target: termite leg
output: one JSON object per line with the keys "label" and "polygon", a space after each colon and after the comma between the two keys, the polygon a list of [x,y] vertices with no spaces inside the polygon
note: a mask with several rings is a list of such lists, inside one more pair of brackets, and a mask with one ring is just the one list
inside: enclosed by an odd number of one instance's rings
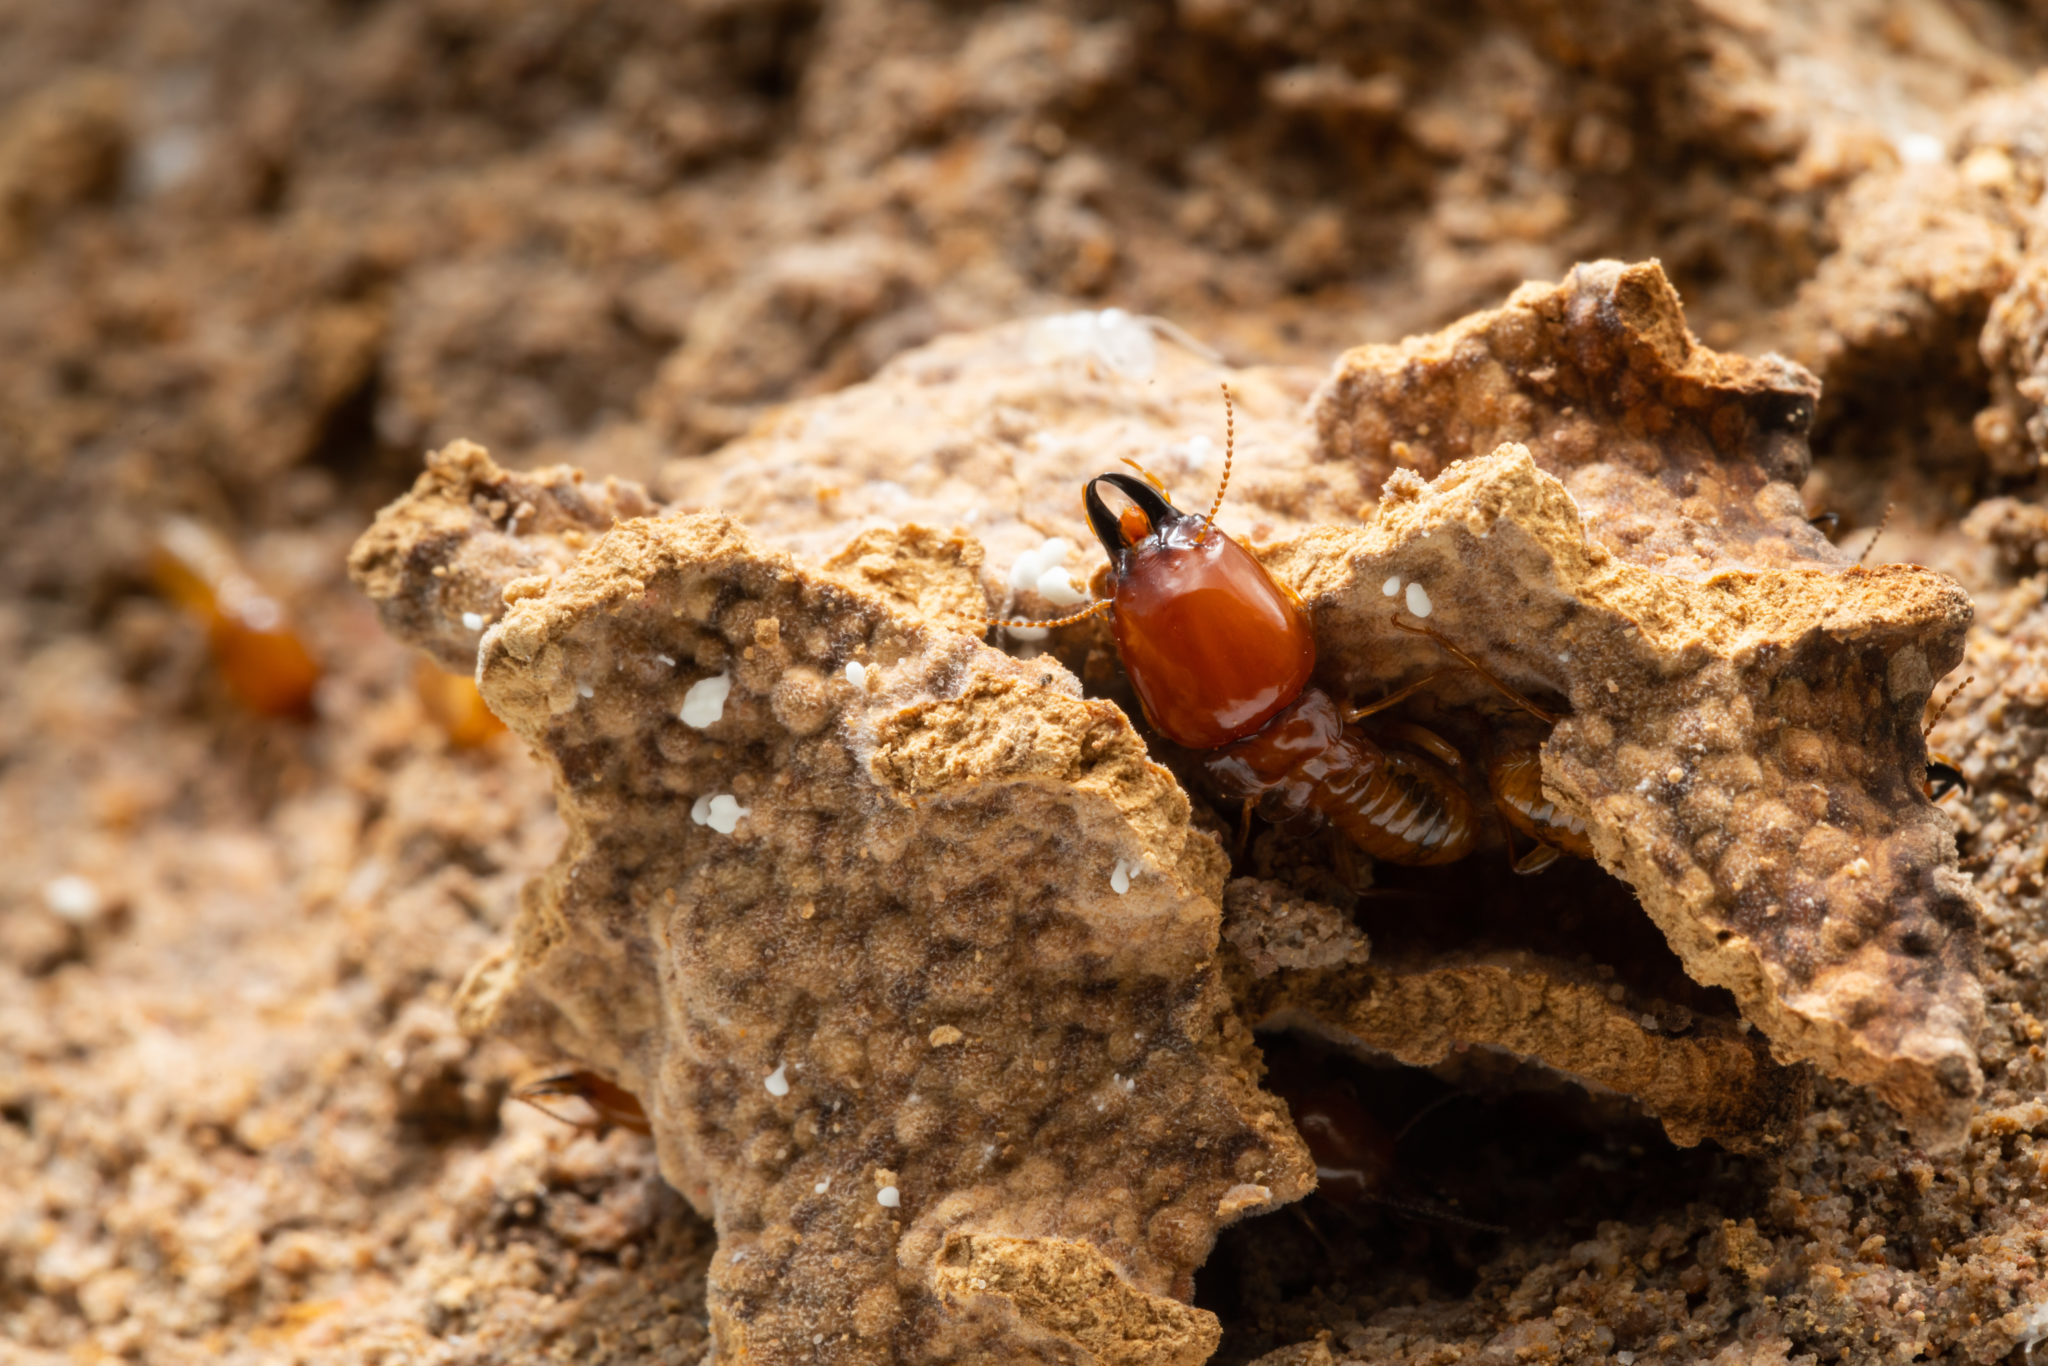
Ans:
{"label": "termite leg", "polygon": [[1529,713],[1546,724],[1553,725],[1560,719],[1558,715],[1536,705],[1446,638],[1442,633],[1427,625],[1403,623],[1397,611],[1391,619],[1395,628],[1414,634],[1426,636],[1481,675],[1505,696]]}
{"label": "termite leg", "polygon": [[1367,705],[1348,710],[1345,715],[1346,723],[1354,723],[1399,703],[1438,679],[1448,674],[1464,671],[1465,666],[1460,665],[1439,669]]}
{"label": "termite leg", "polygon": [[1412,723],[1397,723],[1385,728],[1384,734],[1389,738],[1404,741],[1412,747],[1433,756],[1453,771],[1463,771],[1465,758],[1457,749],[1442,737],[1429,729]]}
{"label": "termite leg", "polygon": [[1548,868],[1561,854],[1561,850],[1535,839],[1532,848],[1527,854],[1517,855],[1513,826],[1503,802],[1496,795],[1495,808],[1512,871],[1519,875],[1532,875]]}
{"label": "termite leg", "polygon": [[1248,847],[1254,801],[1248,798],[1242,805],[1236,852],[1238,859],[1242,859]]}

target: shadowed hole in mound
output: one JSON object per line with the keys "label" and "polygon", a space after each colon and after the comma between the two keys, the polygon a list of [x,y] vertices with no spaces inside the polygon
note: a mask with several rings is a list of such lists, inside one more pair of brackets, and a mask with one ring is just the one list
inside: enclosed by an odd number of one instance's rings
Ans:
{"label": "shadowed hole in mound", "polygon": [[1447,1335],[1474,1330],[1464,1299],[1489,1283],[1507,1293],[1532,1265],[1567,1256],[1575,1244],[1596,1237],[1604,1220],[1689,1225],[1687,1206],[1710,1205],[1737,1219],[1754,1212],[1766,1195],[1765,1163],[1725,1153],[1711,1143],[1681,1149],[1619,1097],[1592,1094],[1555,1074],[1489,1050],[1468,1050],[1435,1070],[1375,1064],[1294,1032],[1261,1034],[1270,1084],[1300,1117],[1308,1106],[1370,1125],[1389,1162],[1373,1176],[1372,1199],[1317,1193],[1296,1205],[1227,1229],[1197,1277],[1196,1303],[1220,1316],[1225,1334],[1218,1363],[1245,1362],[1350,1320],[1367,1323],[1390,1310],[1420,1316]]}

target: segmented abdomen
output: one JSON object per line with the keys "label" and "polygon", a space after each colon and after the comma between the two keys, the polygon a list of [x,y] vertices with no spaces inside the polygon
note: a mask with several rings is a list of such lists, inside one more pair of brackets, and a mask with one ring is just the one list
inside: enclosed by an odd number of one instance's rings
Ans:
{"label": "segmented abdomen", "polygon": [[1256,799],[1273,814],[1326,820],[1366,853],[1392,863],[1420,866],[1453,862],[1469,854],[1475,841],[1473,804],[1455,774],[1435,759],[1404,751],[1382,749],[1362,733],[1347,728],[1333,699],[1312,686],[1256,734],[1203,755],[1204,766],[1229,796],[1242,800]]}
{"label": "segmented abdomen", "polygon": [[1498,745],[1488,756],[1488,782],[1505,817],[1523,835],[1579,857],[1591,859],[1594,855],[1584,820],[1564,810],[1544,794],[1542,787],[1539,741],[1530,741]]}

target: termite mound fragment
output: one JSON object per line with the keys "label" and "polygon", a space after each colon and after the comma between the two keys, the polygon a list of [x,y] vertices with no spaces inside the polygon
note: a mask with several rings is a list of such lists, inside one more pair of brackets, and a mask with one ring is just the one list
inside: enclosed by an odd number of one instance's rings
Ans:
{"label": "termite mound fragment", "polygon": [[[682,515],[624,521],[553,571],[506,585],[509,608],[482,641],[478,676],[489,704],[553,767],[568,838],[557,865],[527,889],[512,944],[472,973],[460,1003],[468,1027],[503,1031],[541,1058],[569,1057],[619,1079],[647,1107],[665,1176],[717,1225],[709,1308],[722,1360],[906,1361],[1086,1354],[1098,1362],[1199,1363],[1218,1343],[1216,1319],[1185,1303],[1219,1225],[1305,1194],[1313,1172],[1279,1105],[1256,1088],[1256,1051],[1230,1007],[1215,964],[1224,861],[1214,842],[1190,828],[1187,800],[1113,705],[1084,700],[1064,670],[1006,656],[904,605],[951,601],[944,565],[971,577],[971,555],[920,534],[859,546],[836,579],[759,545],[724,516]],[[397,576],[366,579],[395,624],[432,611],[437,564],[463,562],[461,525],[487,536],[472,494],[504,477],[479,456],[428,474],[364,539]],[[900,552],[925,568],[895,576],[871,558]]]}
{"label": "termite mound fragment", "polygon": [[[1376,516],[1364,529],[1320,528],[1272,548],[1266,563],[1300,592],[1314,614],[1322,670],[1336,687],[1367,698],[1446,663],[1437,645],[1395,628],[1396,603],[1428,613],[1429,623],[1525,691],[1567,699],[1569,712],[1543,746],[1544,785],[1587,818],[1599,863],[1628,883],[1694,981],[1727,989],[1775,1054],[1875,1088],[1928,1143],[1959,1140],[1982,1080],[1974,1044],[1983,1009],[1974,895],[1957,865],[1951,827],[1921,791],[1926,755],[1919,725],[1934,681],[1957,663],[1971,612],[1969,596],[1948,576],[1915,566],[1739,568],[1696,579],[1647,569],[1595,541],[1570,494],[1517,444],[1451,466],[1429,485],[1410,472],[1388,479]],[[1468,676],[1441,686],[1450,706],[1498,704],[1487,685]]]}
{"label": "termite mound fragment", "polygon": [[1811,1088],[1806,1070],[1775,1064],[1761,1034],[1742,1028],[1740,1021],[1689,1007],[1639,983],[1617,981],[1607,964],[1583,964],[1557,954],[1493,944],[1429,953],[1370,946],[1340,911],[1257,878],[1238,878],[1227,887],[1225,932],[1233,992],[1242,1011],[1264,1029],[1290,1028],[1412,1066],[1438,1067],[1473,1045],[1535,1060],[1597,1091],[1626,1095],[1683,1147],[1711,1138],[1737,1151],[1762,1151],[1786,1141],[1807,1109]]}
{"label": "termite mound fragment", "polygon": [[1679,297],[1657,262],[1579,264],[1562,282],[1523,284],[1501,307],[1471,315],[1437,333],[1354,349],[1339,359],[1311,404],[1322,462],[1353,471],[1367,489],[1377,490],[1399,471],[1431,479],[1458,460],[1485,455],[1506,441],[1524,444],[1542,469],[1560,479],[1584,513],[1589,534],[1615,555],[1674,574],[1703,574],[1750,565],[1840,565],[1847,560],[1807,523],[1796,489],[1811,467],[1807,440],[1821,386],[1810,371],[1775,354],[1754,358],[1717,352],[1698,344],[1687,327]]}

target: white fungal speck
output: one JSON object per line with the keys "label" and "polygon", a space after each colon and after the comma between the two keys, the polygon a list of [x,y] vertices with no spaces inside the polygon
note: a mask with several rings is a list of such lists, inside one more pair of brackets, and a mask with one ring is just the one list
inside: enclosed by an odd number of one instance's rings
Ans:
{"label": "white fungal speck", "polygon": [[1112,308],[1096,311],[1081,311],[1044,317],[1033,323],[1026,336],[1026,358],[1036,365],[1071,359],[1095,359],[1117,374],[1140,382],[1151,378],[1157,366],[1157,345],[1150,324],[1120,309]]}
{"label": "white fungal speck", "polygon": [[589,699],[594,697],[594,687],[588,683],[578,685],[577,691],[582,698]]}
{"label": "white fungal speck", "polygon": [[1401,578],[1397,575],[1387,577],[1382,588],[1383,596],[1394,597],[1399,593],[1401,588]]}
{"label": "white fungal speck", "polygon": [[790,1088],[786,1073],[786,1064],[778,1064],[777,1068],[767,1075],[764,1080],[765,1088],[770,1095],[778,1098],[788,1096]]}
{"label": "white fungal speck", "polygon": [[858,661],[851,661],[846,664],[844,672],[848,682],[857,689],[865,691],[867,684],[868,674],[864,665]]}
{"label": "white fungal speck", "polygon": [[832,1180],[829,1177],[814,1184],[813,1190],[815,1195],[823,1195],[828,1191]]}
{"label": "white fungal speck", "polygon": [[464,628],[471,631],[481,631],[485,624],[485,618],[479,613],[472,611],[465,611],[461,618]]}
{"label": "white fungal speck", "polygon": [[103,897],[98,887],[88,879],[76,874],[66,874],[55,878],[46,883],[42,890],[43,898],[49,910],[63,919],[74,922],[89,921],[98,914],[103,904]]}
{"label": "white fungal speck", "polygon": [[697,797],[691,811],[692,820],[699,825],[706,825],[720,833],[729,835],[733,833],[739,819],[750,814],[750,808],[742,807],[735,797],[728,793]]}
{"label": "white fungal speck", "polygon": [[1897,149],[1902,161],[1909,165],[1936,165],[1945,159],[1945,149],[1942,140],[1937,136],[1923,132],[1905,135],[1898,140]]}
{"label": "white fungal speck", "polygon": [[1419,582],[1412,582],[1407,585],[1405,600],[1408,611],[1417,618],[1427,618],[1433,612],[1433,605],[1427,592]]}
{"label": "white fungal speck", "polygon": [[893,1185],[881,1187],[877,1194],[877,1201],[879,1205],[888,1208],[896,1208],[900,1206],[901,1198],[899,1189]]}
{"label": "white fungal speck", "polygon": [[692,727],[703,729],[721,719],[724,706],[731,689],[730,676],[723,673],[700,680],[691,686],[687,692],[680,712],[680,719]]}
{"label": "white fungal speck", "polygon": [[1118,858],[1111,874],[1110,883],[1112,891],[1119,895],[1125,894],[1129,890],[1131,874],[1141,870],[1142,864]]}
{"label": "white fungal speck", "polygon": [[1037,580],[1036,587],[1040,595],[1053,605],[1062,607],[1079,605],[1089,601],[1088,596],[1076,588],[1065,568],[1056,566],[1045,571]]}
{"label": "white fungal speck", "polygon": [[1039,546],[1020,555],[1013,565],[1010,575],[1010,587],[1017,591],[1035,587],[1045,573],[1064,562],[1073,549],[1073,544],[1064,537],[1054,537],[1046,540]]}

